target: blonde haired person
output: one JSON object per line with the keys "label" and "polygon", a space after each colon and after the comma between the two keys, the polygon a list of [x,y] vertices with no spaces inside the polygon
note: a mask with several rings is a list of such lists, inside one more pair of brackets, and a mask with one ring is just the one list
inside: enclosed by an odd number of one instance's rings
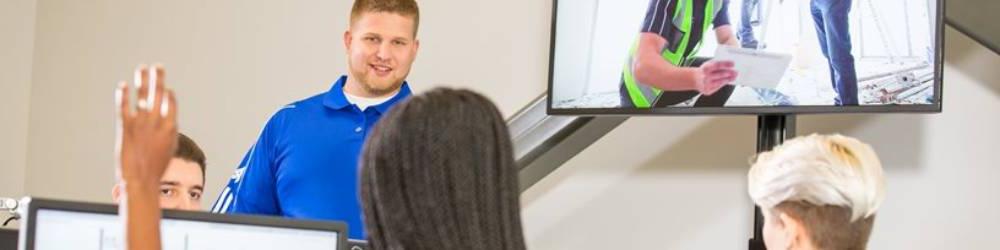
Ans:
{"label": "blonde haired person", "polygon": [[856,139],[839,135],[814,135],[791,139],[772,151],[758,154],[748,175],[749,196],[762,210],[765,218],[764,238],[767,249],[865,249],[872,230],[875,215],[885,197],[885,186],[881,164],[874,150],[868,145]]}

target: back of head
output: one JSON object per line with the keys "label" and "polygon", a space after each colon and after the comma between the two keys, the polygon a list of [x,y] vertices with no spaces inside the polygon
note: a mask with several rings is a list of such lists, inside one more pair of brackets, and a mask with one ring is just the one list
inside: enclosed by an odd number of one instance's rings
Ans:
{"label": "back of head", "polygon": [[749,173],[749,193],[754,202],[767,213],[781,212],[800,219],[805,227],[812,242],[820,249],[865,249],[873,224],[875,214],[885,197],[885,186],[881,164],[873,149],[868,145],[855,139],[839,135],[814,135],[789,140],[772,151],[758,156]]}
{"label": "back of head", "polygon": [[471,91],[440,88],[410,98],[395,107],[379,121],[367,142],[362,157],[361,193],[370,244],[374,249],[524,249],[519,207],[519,190],[511,143],[505,122],[495,106],[486,98]]}

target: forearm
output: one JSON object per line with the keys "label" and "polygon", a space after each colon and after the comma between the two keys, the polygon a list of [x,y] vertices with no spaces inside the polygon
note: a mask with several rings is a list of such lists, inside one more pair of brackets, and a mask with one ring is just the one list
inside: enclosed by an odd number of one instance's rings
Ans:
{"label": "forearm", "polygon": [[739,41],[736,37],[737,36],[729,36],[726,40],[721,42],[721,44],[730,46],[734,47],[738,47],[740,46]]}
{"label": "forearm", "polygon": [[716,38],[717,36],[717,42],[722,45],[726,45],[736,47],[740,46],[739,40],[734,33],[731,25],[723,25],[715,28]]}
{"label": "forearm", "polygon": [[125,186],[125,202],[121,203],[126,207],[119,209],[125,220],[125,236],[127,249],[132,250],[161,250],[160,227],[161,211],[159,207],[159,193],[158,186],[142,181],[126,181]]}
{"label": "forearm", "polygon": [[694,68],[682,67],[673,65],[662,58],[641,58],[636,61],[634,66],[636,74],[636,79],[640,82],[662,90],[673,91],[683,91],[696,89],[694,74]]}
{"label": "forearm", "polygon": [[650,33],[642,33],[632,65],[633,74],[637,81],[657,88],[663,90],[675,91],[690,90],[696,89],[696,82],[694,69],[674,65],[662,57],[662,50],[667,44],[666,40],[658,35]]}

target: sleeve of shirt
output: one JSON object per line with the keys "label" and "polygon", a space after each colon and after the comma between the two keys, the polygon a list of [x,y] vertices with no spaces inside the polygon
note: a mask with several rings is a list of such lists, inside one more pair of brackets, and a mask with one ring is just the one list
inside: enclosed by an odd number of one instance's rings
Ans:
{"label": "sleeve of shirt", "polygon": [[717,14],[716,12],[716,16],[713,21],[713,27],[716,28],[726,25],[730,25],[729,13],[728,9],[730,1],[731,0],[723,0],[723,3],[721,8]]}
{"label": "sleeve of shirt", "polygon": [[275,181],[276,168],[274,154],[274,143],[276,139],[281,115],[280,111],[268,121],[256,142],[247,153],[212,207],[212,213],[240,213],[247,214],[280,215],[281,211],[277,197]]}
{"label": "sleeve of shirt", "polygon": [[668,11],[668,6],[672,0],[650,0],[649,6],[647,9],[641,30],[641,32],[647,32],[659,34],[665,37],[665,32],[669,32],[673,28],[671,20],[666,12]]}

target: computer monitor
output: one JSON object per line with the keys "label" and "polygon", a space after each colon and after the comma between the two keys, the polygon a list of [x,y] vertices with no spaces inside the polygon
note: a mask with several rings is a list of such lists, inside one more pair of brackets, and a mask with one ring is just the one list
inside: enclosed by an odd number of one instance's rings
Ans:
{"label": "computer monitor", "polygon": [[[274,217],[218,214],[165,210],[161,224],[163,250],[241,249],[248,250],[292,249],[315,250],[346,250],[346,224],[335,222],[305,221]],[[20,236],[20,249],[25,250],[75,249],[92,250],[124,249],[122,224],[117,212],[118,208],[114,205],[51,200],[34,198],[27,202],[23,226]]]}

